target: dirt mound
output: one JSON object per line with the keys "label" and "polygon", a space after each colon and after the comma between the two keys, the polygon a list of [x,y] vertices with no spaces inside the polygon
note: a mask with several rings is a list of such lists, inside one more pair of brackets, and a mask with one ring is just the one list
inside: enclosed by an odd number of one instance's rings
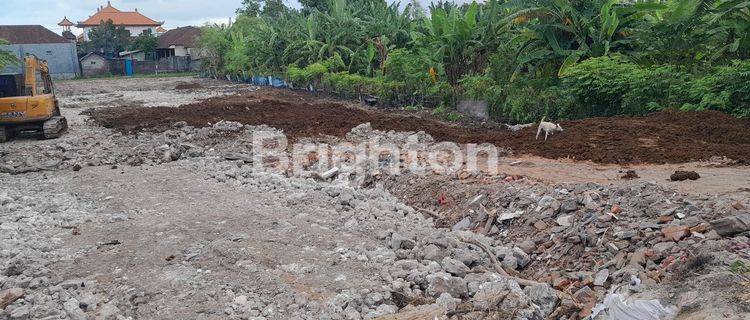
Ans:
{"label": "dirt mound", "polygon": [[670,180],[675,181],[694,180],[698,180],[700,177],[700,175],[694,171],[678,171],[680,170],[676,171],[670,176]]}
{"label": "dirt mound", "polygon": [[263,89],[249,94],[214,98],[177,108],[165,107],[142,107],[97,109],[92,117],[103,126],[125,132],[144,130],[159,131],[168,129],[173,122],[184,121],[193,126],[202,127],[223,120],[237,121],[245,124],[256,125],[264,124],[282,129],[292,138],[326,135],[343,137],[352,127],[369,121],[374,129],[385,131],[426,131],[438,141],[452,141],[462,143],[489,143],[510,148],[518,154],[529,154],[550,158],[566,158],[604,163],[677,163],[709,159],[713,156],[723,156],[737,160],[739,164],[750,164],[750,120],[742,120],[717,112],[683,112],[667,111],[654,113],[644,117],[595,118],[561,122],[564,131],[549,137],[547,141],[535,139],[536,127],[525,128],[515,132],[495,129],[458,126],[423,117],[349,107],[345,104],[288,91]]}
{"label": "dirt mound", "polygon": [[183,90],[200,89],[204,87],[201,84],[193,82],[179,82],[175,87],[176,90]]}

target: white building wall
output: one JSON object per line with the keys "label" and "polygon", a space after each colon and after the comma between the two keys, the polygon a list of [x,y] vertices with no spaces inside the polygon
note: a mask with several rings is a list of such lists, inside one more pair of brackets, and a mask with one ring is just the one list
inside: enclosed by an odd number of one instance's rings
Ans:
{"label": "white building wall", "polygon": [[189,55],[188,49],[181,45],[173,45],[174,52],[174,56],[181,57]]}
{"label": "white building wall", "polygon": [[[151,30],[152,34],[156,36],[156,27],[150,26],[129,26],[124,28],[129,31],[130,31],[130,35],[133,37],[137,36],[146,30]],[[84,41],[89,41],[89,33],[93,27],[84,27],[83,30],[83,35]]]}

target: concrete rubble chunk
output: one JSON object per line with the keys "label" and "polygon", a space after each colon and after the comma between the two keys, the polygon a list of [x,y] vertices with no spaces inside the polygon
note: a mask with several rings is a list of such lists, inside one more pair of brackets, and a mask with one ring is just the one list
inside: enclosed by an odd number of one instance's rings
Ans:
{"label": "concrete rubble chunk", "polygon": [[570,215],[563,215],[565,216],[561,216],[556,219],[556,223],[561,226],[566,227],[573,225],[571,221],[573,217]]}
{"label": "concrete rubble chunk", "polygon": [[0,310],[4,310],[7,306],[24,296],[25,292],[22,288],[12,288],[0,291]]}
{"label": "concrete rubble chunk", "polygon": [[63,308],[64,308],[68,316],[72,320],[86,320],[87,317],[83,310],[80,308],[80,304],[78,300],[74,298],[70,298],[63,304]]}
{"label": "concrete rubble chunk", "polygon": [[468,215],[458,222],[457,223],[453,225],[451,229],[454,231],[460,231],[469,229],[471,226],[471,219]]}
{"label": "concrete rubble chunk", "polygon": [[456,277],[444,272],[439,272],[437,273],[431,274],[426,277],[427,283],[427,294],[434,297],[438,297],[443,293],[448,293],[454,297],[463,297],[467,296],[468,292],[466,281],[462,278]]}
{"label": "concrete rubble chunk", "polygon": [[593,284],[596,286],[604,286],[609,276],[609,270],[607,269],[603,269],[598,272],[595,275]]}
{"label": "concrete rubble chunk", "polygon": [[453,275],[460,277],[464,277],[470,270],[464,263],[455,259],[449,257],[445,257],[442,261],[441,265],[445,271]]}
{"label": "concrete rubble chunk", "polygon": [[540,319],[544,319],[553,312],[556,306],[558,301],[558,297],[555,291],[549,285],[545,284],[539,284],[524,288],[524,292],[527,296],[530,302],[539,307]]}
{"label": "concrete rubble chunk", "polygon": [[717,233],[722,236],[732,236],[732,235],[748,231],[750,231],[750,213],[744,213],[740,214],[731,216],[710,221],[710,224]]}
{"label": "concrete rubble chunk", "polygon": [[30,309],[29,305],[25,305],[12,310],[11,314],[10,312],[10,319],[15,320],[23,320],[30,319]]}
{"label": "concrete rubble chunk", "polygon": [[336,176],[339,172],[339,168],[338,167],[334,167],[320,174],[320,178],[324,180],[327,180]]}

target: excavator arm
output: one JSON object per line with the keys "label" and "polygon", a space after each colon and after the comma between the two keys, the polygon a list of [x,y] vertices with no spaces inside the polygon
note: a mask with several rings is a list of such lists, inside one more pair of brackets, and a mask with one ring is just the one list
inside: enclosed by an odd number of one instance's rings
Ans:
{"label": "excavator arm", "polygon": [[[53,93],[53,86],[47,62],[43,60],[39,60],[35,55],[27,55],[25,58],[25,70],[24,74],[25,78],[24,83],[25,91],[26,96],[35,96],[43,94],[49,94]],[[42,81],[43,85],[39,85],[38,81]],[[36,78],[38,74],[39,78]]]}

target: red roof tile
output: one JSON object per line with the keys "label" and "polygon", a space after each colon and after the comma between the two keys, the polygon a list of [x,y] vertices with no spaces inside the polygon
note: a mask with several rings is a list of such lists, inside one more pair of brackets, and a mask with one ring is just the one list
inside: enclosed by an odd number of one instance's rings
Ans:
{"label": "red roof tile", "polygon": [[136,11],[131,12],[121,11],[113,7],[108,3],[106,7],[103,8],[86,20],[78,23],[78,27],[85,27],[96,26],[111,19],[115,25],[122,26],[159,26],[163,24],[163,22],[158,22],[147,17]]}
{"label": "red roof tile", "polygon": [[65,17],[64,18],[61,22],[58,23],[59,26],[74,26],[74,24]]}
{"label": "red roof tile", "polygon": [[69,43],[69,41],[61,36],[51,31],[40,25],[0,25],[0,37],[6,40],[12,44],[36,44],[59,43]]}

